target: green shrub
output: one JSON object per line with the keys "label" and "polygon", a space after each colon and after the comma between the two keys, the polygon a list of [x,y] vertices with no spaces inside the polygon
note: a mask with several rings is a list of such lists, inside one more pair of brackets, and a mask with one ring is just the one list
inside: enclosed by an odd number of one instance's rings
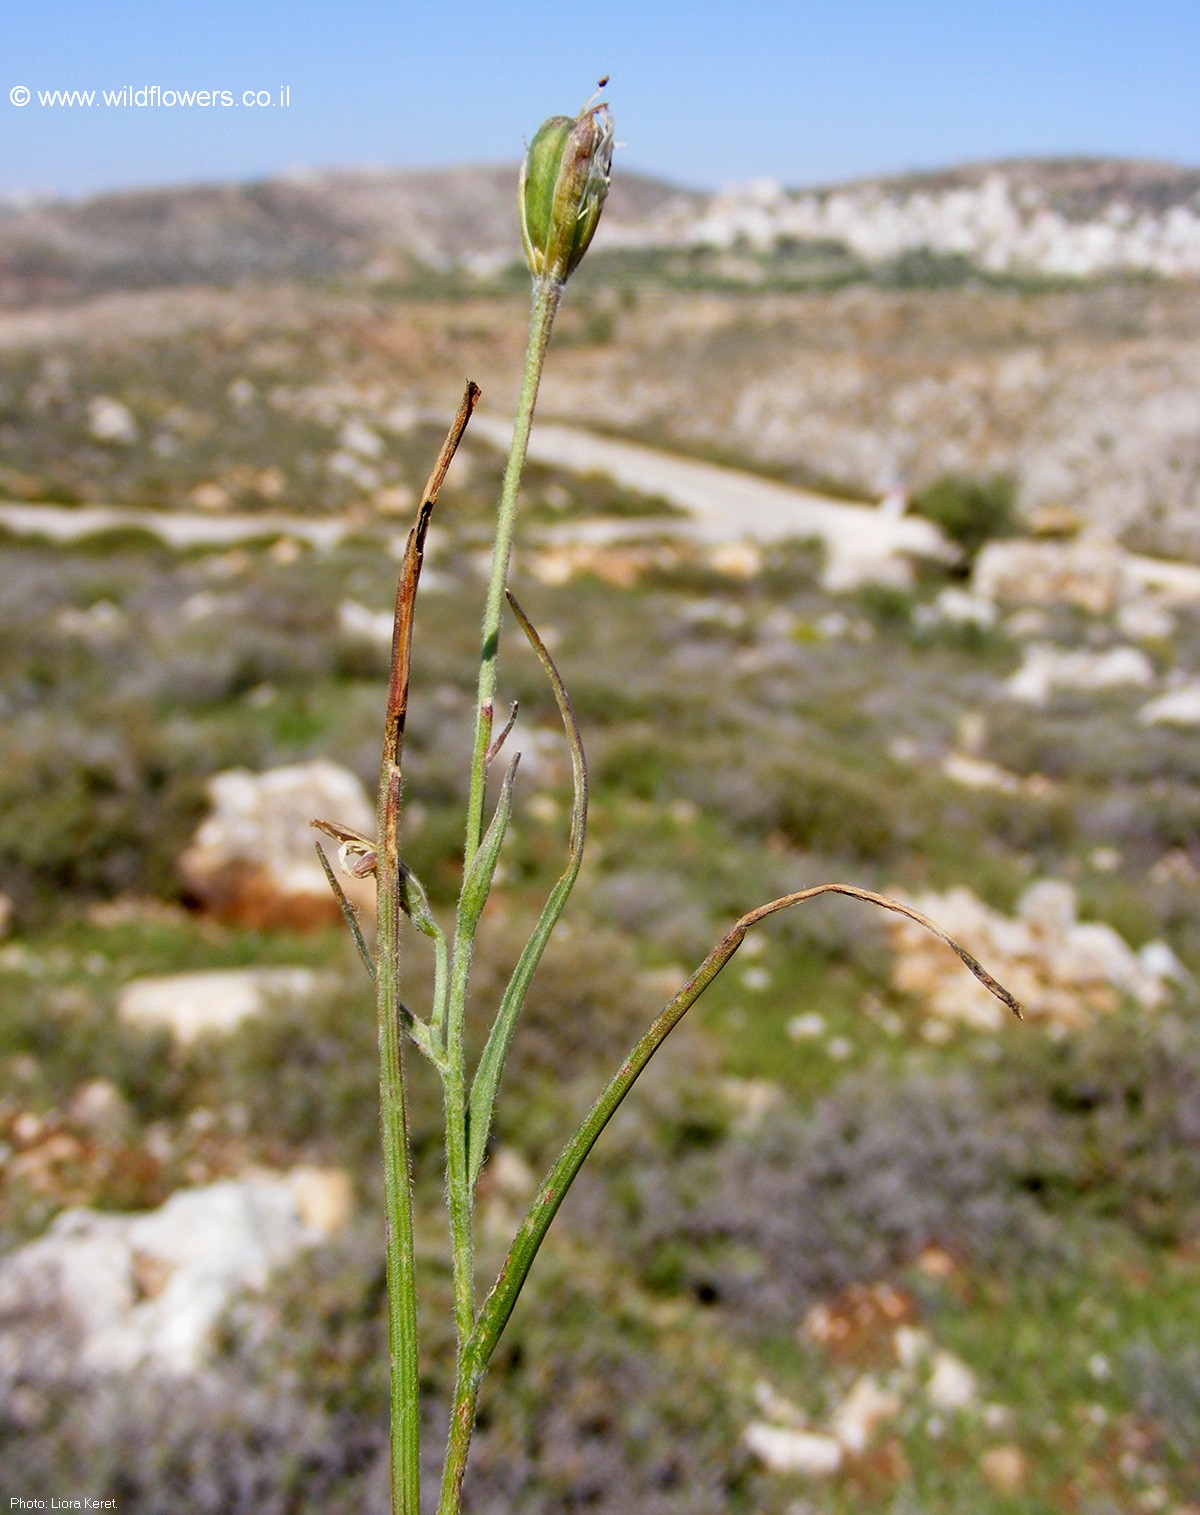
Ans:
{"label": "green shrub", "polygon": [[0,776],[0,874],[20,913],[32,919],[62,908],[65,897],[103,898],[124,892],[171,894],[175,887],[175,861],[204,808],[200,783],[187,769],[188,757],[174,752],[161,734],[127,720],[104,731],[67,720],[31,721],[0,748],[5,760]]}
{"label": "green shrub", "polygon": [[971,560],[990,539],[1014,534],[1017,528],[1016,499],[1016,483],[1010,475],[1000,474],[979,477],[949,472],[935,480],[912,499],[911,508],[915,513],[934,522]]}

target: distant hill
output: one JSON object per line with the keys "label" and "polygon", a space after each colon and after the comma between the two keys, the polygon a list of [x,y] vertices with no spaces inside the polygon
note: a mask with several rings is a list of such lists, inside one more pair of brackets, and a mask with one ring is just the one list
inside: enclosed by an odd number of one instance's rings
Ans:
{"label": "distant hill", "polygon": [[[487,275],[520,255],[514,215],[515,165],[424,170],[332,171],[240,184],[121,192],[85,200],[0,205],[0,305],[15,306],[75,299],[105,290],[287,278],[406,279],[423,270],[459,269]],[[1200,276],[1200,171],[1170,165],[1107,159],[1052,159],[986,163],[815,189],[787,189],[767,179],[707,196],[629,172],[618,172],[597,244],[615,248],[748,248],[762,255],[807,243],[839,246],[868,265],[919,250],[959,257],[986,271],[1079,276],[1134,270],[1168,276]]]}
{"label": "distant hill", "polygon": [[640,245],[745,246],[761,251],[799,242],[838,243],[869,265],[917,251],[960,257],[986,271],[1086,277],[1115,272],[1145,272],[1168,276],[1200,276],[1200,170],[1127,160],[1073,159],[995,161],[933,172],[881,178],[815,190],[788,190],[767,179],[713,195],[698,215],[675,212],[650,217],[634,238]]}
{"label": "distant hill", "polygon": [[[188,283],[226,284],[248,279],[365,276],[372,280],[409,277],[415,270],[457,267],[488,273],[522,255],[515,215],[516,164],[423,171],[332,171],[242,184],[159,189],[106,194],[80,202],[49,200],[26,205],[0,204],[0,303],[9,307],[78,297],[103,291]],[[622,238],[671,210],[700,211],[706,198],[630,172],[615,179],[605,219]]]}
{"label": "distant hill", "polygon": [[1004,177],[1017,198],[1030,197],[1076,222],[1100,219],[1114,203],[1123,203],[1139,214],[1163,215],[1176,205],[1194,203],[1200,194],[1200,170],[1173,164],[1129,159],[1067,157],[994,160],[941,169],[862,180],[826,190],[829,195],[839,189],[877,192],[899,199],[918,194],[938,195],[959,190],[977,190],[988,179],[997,175]]}

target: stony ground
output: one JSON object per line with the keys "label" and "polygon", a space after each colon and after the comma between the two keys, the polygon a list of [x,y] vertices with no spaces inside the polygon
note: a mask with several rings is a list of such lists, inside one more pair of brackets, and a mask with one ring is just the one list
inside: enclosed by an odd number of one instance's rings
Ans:
{"label": "stony ground", "polygon": [[[514,587],[547,635],[576,701],[593,767],[593,826],[579,891],[519,1034],[479,1213],[481,1258],[491,1265],[575,1114],[686,971],[741,910],[778,892],[831,878],[903,892],[995,956],[1036,1010],[1025,1024],[981,1016],[954,957],[934,958],[851,901],[821,901],[777,922],[744,950],[647,1075],[566,1206],[484,1398],[473,1511],[1054,1512],[1195,1511],[1200,1459],[1200,1046],[1193,975],[1200,974],[1195,717],[1147,713],[1200,678],[1200,615],[1143,586],[1095,601],[1067,565],[1033,605],[937,561],[918,565],[912,585],[830,592],[812,542],[778,541],[724,557],[682,533],[668,501],[542,463],[531,469]],[[10,496],[263,518],[260,539],[174,549],[142,531],[105,529],[66,547],[24,536],[0,542],[0,880],[11,914],[0,956],[1,1491],[87,1485],[133,1511],[378,1508],[384,1365],[374,1053],[368,986],[338,926],[291,907],[264,915],[262,878],[210,890],[193,865],[216,774],[328,761],[372,783],[397,535],[440,437],[419,415],[470,368],[501,410],[521,351],[516,301],[371,307],[360,294],[282,292],[257,305],[236,294],[26,316],[4,336],[0,424]],[[980,375],[996,375],[1023,319],[1052,372],[1064,353],[1110,355],[1115,393],[1145,353],[1192,340],[1184,294],[1167,287],[1119,291],[715,298],[588,293],[568,308],[546,400],[555,414],[632,427],[637,383],[656,437],[753,449],[761,431],[720,432],[757,361],[759,384],[805,340],[861,373],[957,373],[973,343]],[[298,1242],[271,1284],[229,1304],[199,1372],[83,1377],[49,1294],[44,1329],[29,1335],[28,1245],[61,1235],[71,1205],[127,1215],[258,1173]],[[501,458],[478,438],[447,485],[419,611],[405,844],[439,911],[453,900],[484,538]],[[478,955],[475,1036],[562,861],[570,772],[541,673],[506,632],[501,694],[521,701],[518,818]],[[413,1085],[432,1457],[449,1371],[435,1092],[418,1067]],[[124,1305],[147,1331],[179,1260],[165,1244],[87,1222],[129,1274]],[[175,1035],[181,975],[220,970],[241,987],[241,1020],[222,1035]],[[350,526],[326,549],[270,528],[278,512]],[[563,536],[601,521],[603,550],[571,556]],[[413,941],[407,993],[419,1004],[430,969]],[[1130,337],[1092,327],[1122,301]],[[805,445],[778,460],[834,471]],[[934,437],[934,404],[908,425]]]}
{"label": "stony ground", "polygon": [[[1116,283],[1048,289],[986,286],[893,290],[858,285],[831,292],[684,290],[601,275],[583,285],[563,313],[557,356],[542,401],[545,415],[776,472],[797,483],[863,500],[897,486],[917,490],[945,471],[1011,474],[1026,514],[1056,506],[1131,538],[1192,555],[1200,485],[1197,300],[1190,283]],[[264,388],[275,426],[287,415],[294,435],[242,437],[243,446],[304,456],[297,424],[315,425],[310,441],[317,454],[346,451],[319,430],[350,415],[383,432],[396,405],[455,404],[462,368],[469,365],[494,413],[510,413],[523,349],[525,297],[461,295],[452,301],[321,290],[303,295],[285,286],[263,299],[201,289],[106,296],[79,307],[0,313],[0,345],[10,377],[2,490],[17,496],[109,498],[114,468],[52,467],[40,431],[78,418],[80,442],[87,440],[86,400],[105,395],[111,368],[104,355],[134,335],[148,350],[142,373],[187,363],[198,342],[205,354],[170,418],[135,366],[117,360],[139,434],[127,452],[159,448],[149,476],[162,499],[203,482],[220,457],[204,439],[229,404],[223,395],[196,390],[241,379]],[[351,472],[326,483],[333,503],[371,493]],[[302,480],[288,479],[289,499],[306,490]],[[226,493],[254,488],[248,476]],[[64,361],[75,379],[54,376]]]}

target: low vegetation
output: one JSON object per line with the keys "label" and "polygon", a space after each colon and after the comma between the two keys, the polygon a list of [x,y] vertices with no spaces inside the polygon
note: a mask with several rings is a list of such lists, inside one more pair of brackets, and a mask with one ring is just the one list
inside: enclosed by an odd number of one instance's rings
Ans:
{"label": "low vegetation", "polygon": [[[332,757],[373,784],[388,651],[344,606],[386,617],[395,590],[395,545],[440,434],[414,399],[430,373],[469,340],[498,375],[511,372],[515,299],[475,293],[414,314],[406,287],[367,295],[312,291],[313,314],[158,332],[131,355],[118,333],[0,354],[0,492],[29,501],[261,515],[263,534],[238,545],[171,549],[142,528],[108,530],[65,547],[22,534],[0,539],[0,882],[13,914],[0,954],[0,1247],[15,1249],[72,1204],[131,1210],[252,1165],[340,1164],[354,1176],[359,1219],[228,1316],[212,1377],[165,1391],[116,1382],[85,1397],[26,1395],[0,1408],[0,1460],[14,1489],[83,1488],[133,1511],[386,1511],[386,1362],[375,1028],[353,953],[339,931],[254,933],[197,913],[176,868],[214,771]],[[945,1029],[894,987],[884,928],[850,900],[821,900],[767,928],[677,1033],[573,1190],[493,1365],[467,1488],[472,1512],[824,1515],[1186,1510],[1200,1498],[1200,1055],[1194,989],[1185,981],[1156,1012],[1123,1005],[1067,1035],[1031,1024],[985,1035]],[[689,550],[619,586],[592,572],[550,583],[518,552],[512,581],[568,678],[592,759],[591,846],[567,929],[553,940],[518,1034],[479,1204],[481,1271],[494,1271],[534,1184],[615,1060],[709,944],[750,902],[835,877],[906,893],[963,883],[1006,912],[1034,877],[1072,880],[1085,918],[1109,921],[1136,947],[1160,938],[1200,974],[1200,837],[1191,734],[1137,723],[1139,692],[1059,693],[1041,708],[1014,704],[1000,686],[1021,660],[1021,625],[958,626],[931,612],[952,576],[927,565],[914,588],[827,595],[812,543],[772,546],[759,573],[734,578]],[[444,492],[421,593],[406,760],[405,852],[444,922],[455,901],[471,716],[481,549],[502,472],[499,455],[469,440]],[[504,868],[481,926],[466,1033],[473,1049],[560,863],[572,784],[557,711],[534,657],[507,645],[500,698],[519,699],[522,762]],[[767,1470],[743,1439],[769,1390],[823,1425],[864,1373],[894,1375],[897,1320],[971,1367],[977,1393],[952,1413],[912,1392],[870,1445],[824,1482]],[[186,1049],[118,1022],[120,988],[146,973],[297,963],[323,972],[323,993]],[[437,1080],[417,1062],[409,1097],[423,1275],[421,1372],[432,1454],[452,1395],[449,1257],[442,1253]],[[558,404],[601,350],[655,334],[669,268],[647,283],[613,254],[581,273]],[[671,529],[665,502],[531,464],[524,519],[536,535],[567,521]],[[786,344],[829,312],[793,303],[780,323],[743,291],[705,336],[654,336],[651,360],[684,372],[697,346],[740,371],[759,342]],[[937,479],[914,503],[969,552],[1014,526],[1014,484],[980,470]],[[1116,321],[1105,293],[1007,291],[1003,321],[974,286],[952,296],[981,323]],[[945,308],[857,290],[847,321],[953,334]],[[898,1313],[845,1343],[812,1328],[814,1306],[837,1312],[885,1285]],[[1185,610],[1147,648],[1160,675],[1200,673],[1200,620]],[[1071,646],[1122,641],[1113,619],[1057,609],[1039,633]],[[1018,781],[1007,789],[966,788],[940,768],[969,732],[972,753]],[[404,943],[405,995],[424,1002],[432,973],[414,932]],[[348,532],[319,552],[288,527],[338,513]],[[835,247],[783,249],[818,283],[838,261]],[[82,1091],[102,1078],[118,1096],[103,1126],[90,1119]],[[712,455],[720,427],[679,407],[694,450]],[[895,286],[959,283],[960,269],[895,270]],[[399,355],[414,377],[404,397],[377,387]],[[1154,293],[1135,295],[1134,336],[1158,324]],[[775,459],[794,481],[818,482],[813,463]]]}

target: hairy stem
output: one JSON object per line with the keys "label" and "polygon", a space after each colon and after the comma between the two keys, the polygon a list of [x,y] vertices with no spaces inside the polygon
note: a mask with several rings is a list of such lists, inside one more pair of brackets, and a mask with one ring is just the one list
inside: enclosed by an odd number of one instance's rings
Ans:
{"label": "hairy stem", "polygon": [[487,754],[491,738],[500,624],[514,532],[518,489],[527,449],[543,366],[563,286],[553,279],[541,278],[534,281],[529,340],[516,420],[502,488],[489,585],[484,612],[475,733],[468,806],[464,872],[469,868],[482,836]]}
{"label": "hairy stem", "polygon": [[459,1515],[463,1481],[472,1438],[479,1388],[483,1374],[477,1363],[477,1354],[466,1348],[460,1352],[448,1443],[437,1515]]}
{"label": "hairy stem", "polygon": [[[412,1186],[400,1030],[399,964],[399,883],[397,870],[385,862],[386,848],[381,852],[378,883],[378,962],[376,975],[381,1097],[380,1106],[386,1205],[386,1247],[390,1359],[391,1457],[392,1508],[396,1515],[419,1515],[419,1450],[420,1420]],[[382,807],[392,814],[399,809],[399,774],[396,770],[394,786],[387,783]]]}
{"label": "hairy stem", "polygon": [[[458,1374],[439,1512],[457,1515],[474,1417],[479,1378],[468,1357],[467,1348],[474,1329],[473,1189],[468,1150],[466,1073],[463,1036],[469,967],[482,899],[474,906],[467,896],[488,889],[497,858],[484,840],[483,823],[487,768],[491,755],[500,625],[514,534],[518,492],[545,358],[563,286],[556,279],[541,277],[534,280],[528,347],[513,436],[503,481],[483,622],[474,741],[470,776],[463,874],[447,998],[444,1081],[447,1163],[447,1197],[452,1243],[456,1323],[458,1332]],[[511,768],[495,822],[504,821],[511,794]]]}
{"label": "hairy stem", "polygon": [[401,1024],[405,1011],[400,995],[400,918],[406,894],[398,843],[401,790],[401,761],[407,712],[415,603],[428,524],[444,477],[480,392],[471,382],[425,488],[417,523],[409,537],[398,582],[378,797],[376,865],[378,912],[376,992],[380,1062],[380,1115],[385,1186],[386,1254],[390,1364],[390,1410],[391,1500],[393,1515],[420,1515],[420,1411],[412,1179],[405,1092]]}
{"label": "hairy stem", "polygon": [[466,1082],[461,1029],[455,1031],[456,1021],[461,1026],[461,1011],[457,1009],[465,998],[470,959],[470,944],[456,940],[449,989],[450,1010],[443,1076],[445,1127],[447,1204],[451,1236],[455,1316],[460,1351],[474,1324],[474,1267],[472,1217],[472,1195],[468,1181],[466,1114]]}

